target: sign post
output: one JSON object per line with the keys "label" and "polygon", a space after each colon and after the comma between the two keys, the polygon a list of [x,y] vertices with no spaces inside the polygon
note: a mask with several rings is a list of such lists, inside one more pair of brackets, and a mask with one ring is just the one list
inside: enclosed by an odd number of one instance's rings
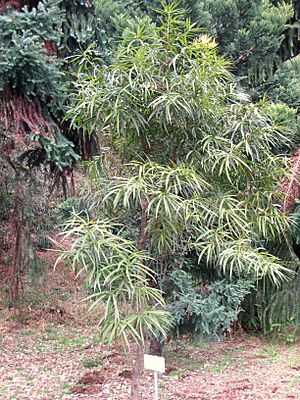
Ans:
{"label": "sign post", "polygon": [[159,400],[158,397],[158,372],[154,371],[154,400]]}
{"label": "sign post", "polygon": [[164,357],[161,357],[149,355],[144,354],[144,368],[148,370],[150,370],[154,372],[154,400],[158,400],[158,373],[164,373],[165,371],[165,361]]}

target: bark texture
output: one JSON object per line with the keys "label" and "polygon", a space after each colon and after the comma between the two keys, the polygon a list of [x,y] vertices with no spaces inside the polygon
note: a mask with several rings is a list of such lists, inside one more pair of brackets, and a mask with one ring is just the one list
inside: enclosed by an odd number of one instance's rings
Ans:
{"label": "bark texture", "polygon": [[137,347],[137,351],[136,356],[135,363],[133,367],[132,374],[131,397],[130,395],[130,400],[139,400],[141,399],[140,390],[140,378],[143,370],[144,364],[143,359],[144,353],[144,349],[141,345]]}

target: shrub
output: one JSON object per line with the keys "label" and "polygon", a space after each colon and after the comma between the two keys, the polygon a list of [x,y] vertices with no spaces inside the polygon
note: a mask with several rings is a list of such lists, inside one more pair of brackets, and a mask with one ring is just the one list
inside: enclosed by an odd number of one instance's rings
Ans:
{"label": "shrub", "polygon": [[196,283],[193,282],[192,275],[182,270],[177,269],[172,272],[170,276],[170,280],[173,285],[173,290],[171,296],[169,297],[170,311],[173,316],[177,334],[188,331],[192,333],[194,338],[212,338],[219,339],[229,329],[231,324],[237,319],[241,309],[241,304],[246,295],[249,293],[252,286],[252,282],[239,279],[230,281],[229,279],[218,280],[208,285],[204,285],[201,281]]}

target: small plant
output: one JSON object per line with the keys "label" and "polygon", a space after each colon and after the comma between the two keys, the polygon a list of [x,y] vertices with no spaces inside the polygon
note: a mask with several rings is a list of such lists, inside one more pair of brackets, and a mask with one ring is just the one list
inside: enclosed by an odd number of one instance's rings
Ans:
{"label": "small plant", "polygon": [[158,386],[160,388],[164,388],[165,386],[165,382],[161,381],[159,381]]}
{"label": "small plant", "polygon": [[278,352],[276,348],[272,345],[267,346],[269,347],[259,349],[257,352],[257,354],[261,357],[265,358],[276,359],[278,356]]}
{"label": "small plant", "polygon": [[221,372],[221,371],[232,363],[231,357],[231,353],[229,351],[225,351],[225,352],[224,356],[220,358],[220,359],[216,361],[215,365],[212,367],[212,371],[215,373],[217,373]]}
{"label": "small plant", "polygon": [[87,358],[83,360],[82,359],[82,364],[84,368],[96,368],[103,365],[103,359],[99,358]]}
{"label": "small plant", "polygon": [[67,394],[69,393],[69,389],[71,385],[70,384],[69,382],[64,382],[62,385],[63,390],[64,388],[64,393]]}
{"label": "small plant", "polygon": [[45,332],[50,335],[55,335],[55,337],[58,333],[57,328],[53,326],[49,325],[51,326],[48,326],[45,328]]}
{"label": "small plant", "polygon": [[86,208],[82,203],[82,202],[79,198],[75,197],[71,197],[66,200],[58,205],[55,210],[55,213],[59,221],[60,220],[66,220],[71,216],[73,212],[80,213],[83,211],[86,212]]}
{"label": "small plant", "polygon": [[69,347],[70,346],[82,346],[86,344],[87,338],[84,336],[75,338],[71,338],[64,336],[60,337],[59,336],[58,340],[61,345]]}

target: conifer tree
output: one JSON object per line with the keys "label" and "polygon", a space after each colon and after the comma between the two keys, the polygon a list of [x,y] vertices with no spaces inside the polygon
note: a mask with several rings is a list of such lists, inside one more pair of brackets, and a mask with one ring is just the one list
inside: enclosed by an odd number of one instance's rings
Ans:
{"label": "conifer tree", "polygon": [[[300,39],[299,41],[300,33],[300,2],[297,0],[291,0],[291,4],[293,8],[293,14],[289,21],[288,20],[287,28],[285,32],[285,38],[281,46],[279,55],[281,60],[284,61],[293,57],[297,56],[300,52]],[[271,1],[276,5],[281,2],[278,0]]]}
{"label": "conifer tree", "polygon": [[220,46],[220,50],[229,56],[233,62],[236,73],[240,78],[247,77],[249,84],[253,86],[259,85],[271,76],[276,65],[279,61],[277,54],[284,37],[285,25],[292,14],[292,6],[281,2],[274,6],[271,1],[265,0],[256,0],[250,2],[246,0],[231,0],[225,2],[221,0],[205,0],[196,2],[195,12],[197,17],[212,36],[216,36]]}
{"label": "conifer tree", "polygon": [[[286,24],[293,15],[293,9],[291,5],[280,2],[273,4],[271,0],[255,0],[250,2],[246,0],[230,0],[225,2],[221,0],[181,0],[179,4],[189,11],[189,17],[200,26],[211,36],[215,37],[219,45],[219,51],[231,59],[235,73],[246,85],[257,87],[272,76],[274,70],[279,62],[278,52],[285,37]],[[134,0],[124,3],[120,1],[107,0],[95,0],[96,12],[109,36],[119,34],[128,22],[128,17],[134,18],[142,13],[155,18],[155,8],[159,8],[160,2],[147,0],[140,1]]]}
{"label": "conifer tree", "polygon": [[[38,177],[42,175],[32,168],[43,165],[42,174],[46,171],[51,173],[56,182],[62,182],[65,194],[67,196],[67,182],[66,175],[79,157],[78,152],[85,156],[90,149],[82,145],[88,143],[79,133],[75,136],[75,130],[68,130],[68,123],[63,121],[67,96],[66,90],[70,84],[65,57],[77,50],[80,45],[88,46],[90,42],[97,40],[95,27],[97,23],[91,3],[83,0],[70,1],[66,0],[10,0],[0,2],[0,194],[10,212],[4,212],[1,216],[0,224],[6,215],[11,215],[12,235],[11,239],[13,258],[11,263],[12,289],[12,300],[15,305],[22,285],[22,278],[30,262],[30,233],[34,231],[33,220],[41,207],[38,203],[37,195],[40,185]],[[76,137],[75,146],[71,140]]]}
{"label": "conifer tree", "polygon": [[[62,121],[66,99],[66,90],[69,84],[70,77],[67,73],[67,64],[65,58],[77,51],[79,46],[86,47],[93,41],[98,42],[101,32],[96,29],[97,21],[90,3],[83,0],[69,1],[71,0],[19,1],[0,2],[0,90],[1,94],[0,107],[0,122],[4,130],[9,131],[13,134],[26,135],[28,144],[28,137],[33,133],[52,137],[54,141],[58,143],[63,142],[65,146],[67,141],[60,136],[67,133],[68,129]],[[69,165],[76,156],[70,154],[70,158],[64,161],[62,166]],[[59,160],[53,160],[56,164]]]}

